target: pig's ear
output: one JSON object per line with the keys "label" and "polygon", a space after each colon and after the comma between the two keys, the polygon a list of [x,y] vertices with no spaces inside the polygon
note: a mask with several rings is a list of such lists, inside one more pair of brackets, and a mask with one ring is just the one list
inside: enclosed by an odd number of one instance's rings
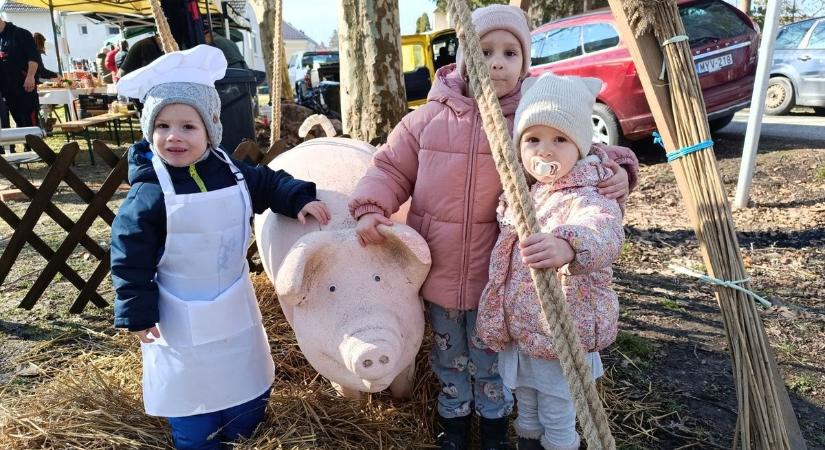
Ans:
{"label": "pig's ear", "polygon": [[423,237],[407,225],[400,224],[396,224],[392,226],[379,225],[378,229],[387,240],[387,245],[402,250],[402,254],[412,263],[416,262],[425,267],[428,272],[431,262],[431,256],[429,248]]}
{"label": "pig's ear", "polygon": [[333,246],[331,232],[319,231],[302,236],[292,247],[282,262],[277,272],[275,283],[275,290],[281,301],[297,306],[305,301],[315,279],[324,269],[330,257]]}

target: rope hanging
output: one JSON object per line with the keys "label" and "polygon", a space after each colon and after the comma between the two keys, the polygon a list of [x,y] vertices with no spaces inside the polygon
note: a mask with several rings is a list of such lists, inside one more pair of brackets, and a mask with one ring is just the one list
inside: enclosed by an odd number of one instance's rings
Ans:
{"label": "rope hanging", "polygon": [[[472,90],[478,102],[485,131],[491,144],[492,153],[508,203],[515,209],[517,233],[521,241],[539,231],[533,203],[506,123],[490,80],[488,69],[480,50],[479,39],[472,24],[471,15],[465,1],[457,0],[448,0],[450,15],[455,18],[457,34],[466,56],[467,68]],[[542,309],[551,327],[555,346],[564,375],[571,390],[580,423],[590,449],[615,449],[615,443],[611,433],[608,420],[595,387],[590,366],[586,364],[580,340],[569,313],[567,303],[553,271],[530,269],[532,279],[541,302]]]}
{"label": "rope hanging", "polygon": [[274,144],[281,136],[280,124],[281,120],[281,101],[283,86],[282,71],[282,67],[284,59],[282,53],[283,48],[282,43],[282,4],[281,0],[273,0],[274,4],[275,18],[275,26],[273,31],[272,78],[273,87],[270,91],[270,100],[272,105],[271,112],[270,135],[270,145]]}
{"label": "rope hanging", "polygon": [[157,30],[161,43],[164,52],[167,53],[178,51],[179,49],[178,45],[173,36],[167,20],[160,3],[160,0],[150,0],[150,4],[153,15],[156,21]]}

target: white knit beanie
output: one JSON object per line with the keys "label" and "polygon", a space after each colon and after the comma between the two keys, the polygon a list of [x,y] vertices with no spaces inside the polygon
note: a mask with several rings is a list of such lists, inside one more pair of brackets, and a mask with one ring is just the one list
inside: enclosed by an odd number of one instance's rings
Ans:
{"label": "white knit beanie", "polygon": [[515,115],[514,124],[514,143],[519,146],[521,136],[525,130],[534,125],[543,125],[555,128],[569,137],[578,148],[581,160],[589,153],[592,142],[593,131],[592,112],[596,97],[602,87],[602,81],[596,78],[584,78],[572,76],[558,76],[547,72],[536,78],[528,78],[524,80],[521,88],[522,96]]}
{"label": "white knit beanie", "polygon": [[[531,39],[527,16],[523,10],[515,6],[494,4],[486,7],[475,9],[472,14],[472,21],[479,39],[489,32],[496,30],[504,30],[513,34],[520,43],[522,54],[522,64],[521,77],[525,76],[531,64]],[[460,45],[456,57],[456,68],[463,77],[467,74],[464,59],[464,54]]]}

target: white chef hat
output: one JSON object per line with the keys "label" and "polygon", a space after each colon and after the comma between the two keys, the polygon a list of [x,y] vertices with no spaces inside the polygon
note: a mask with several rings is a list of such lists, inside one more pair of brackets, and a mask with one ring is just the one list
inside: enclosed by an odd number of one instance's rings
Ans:
{"label": "white chef hat", "polygon": [[117,84],[118,94],[141,100],[144,104],[141,120],[141,128],[145,137],[150,143],[156,116],[166,105],[180,103],[190,105],[199,112],[206,128],[209,140],[213,147],[217,147],[221,142],[222,128],[220,121],[221,100],[214,86],[215,81],[224,78],[227,66],[227,62],[221,50],[207,45],[199,45],[191,49],[165,54],[148,65],[124,76]]}

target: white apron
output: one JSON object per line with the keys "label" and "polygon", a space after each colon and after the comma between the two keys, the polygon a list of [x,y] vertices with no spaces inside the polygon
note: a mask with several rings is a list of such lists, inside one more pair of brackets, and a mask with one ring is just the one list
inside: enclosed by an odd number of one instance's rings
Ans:
{"label": "white apron", "polygon": [[259,396],[269,389],[274,379],[274,365],[246,262],[246,247],[251,235],[250,219],[252,212],[248,189],[241,173],[221,149],[211,150],[229,166],[237,181],[237,185],[210,192],[176,195],[168,171],[159,157],[152,158],[152,163],[163,191],[166,209],[167,233],[164,252],[158,265],[156,280],[159,290],[159,327],[161,338],[150,344],[142,344],[144,405],[147,415],[168,417],[180,417],[217,411],[242,404]]}

